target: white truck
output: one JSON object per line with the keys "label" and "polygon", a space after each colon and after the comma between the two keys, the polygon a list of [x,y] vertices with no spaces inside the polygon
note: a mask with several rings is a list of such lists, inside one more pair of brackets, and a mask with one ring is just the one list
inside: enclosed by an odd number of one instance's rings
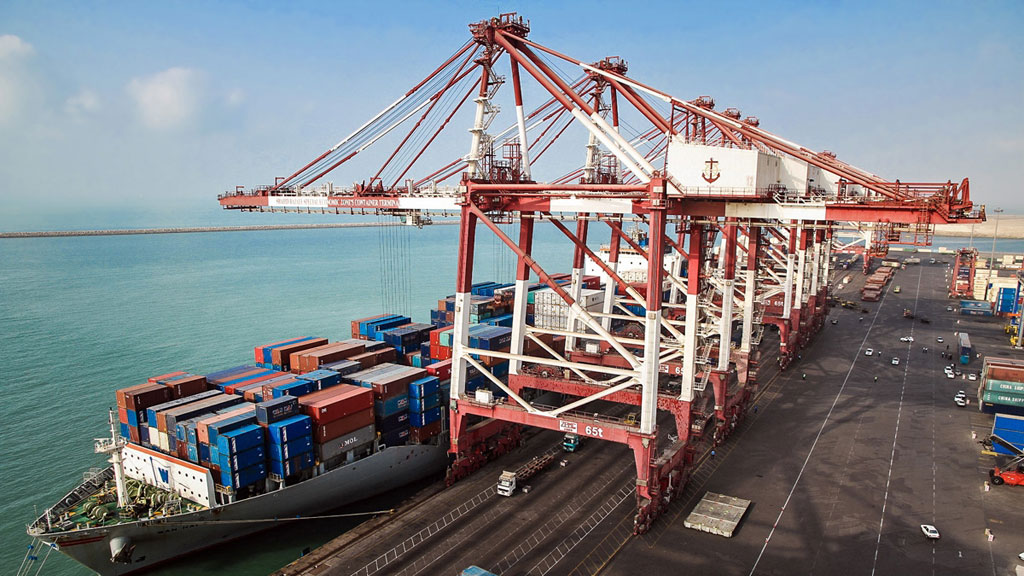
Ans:
{"label": "white truck", "polygon": [[499,495],[506,496],[512,496],[515,491],[517,478],[515,472],[503,471],[499,477],[496,490]]}

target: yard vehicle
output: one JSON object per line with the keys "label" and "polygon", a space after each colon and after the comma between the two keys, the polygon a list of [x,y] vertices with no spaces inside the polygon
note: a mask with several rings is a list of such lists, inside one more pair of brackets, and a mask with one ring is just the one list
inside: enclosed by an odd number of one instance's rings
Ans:
{"label": "yard vehicle", "polygon": [[581,439],[579,435],[574,433],[566,433],[564,437],[562,446],[564,451],[572,453],[576,451],[580,447],[581,443]]}
{"label": "yard vehicle", "polygon": [[498,494],[504,496],[512,496],[516,490],[517,482],[524,481],[532,477],[546,468],[554,461],[556,452],[550,451],[546,453],[533,458],[514,472],[508,471],[504,471],[500,474],[496,489]]}
{"label": "yard vehicle", "polygon": [[992,468],[989,472],[990,481],[992,485],[1000,485],[1007,484],[1013,486],[1020,485],[1024,485],[1024,452],[1012,444],[995,434],[991,434],[989,440],[994,444],[998,444],[1015,455],[1013,459],[1006,464],[1005,468],[996,467]]}
{"label": "yard vehicle", "polygon": [[903,313],[903,317],[907,319],[914,319],[915,317],[913,313],[910,309],[904,309]]}

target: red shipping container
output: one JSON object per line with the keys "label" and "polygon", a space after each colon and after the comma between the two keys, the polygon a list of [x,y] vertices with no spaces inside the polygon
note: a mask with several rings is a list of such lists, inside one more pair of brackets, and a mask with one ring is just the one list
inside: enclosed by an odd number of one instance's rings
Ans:
{"label": "red shipping container", "polygon": [[238,388],[245,386],[278,378],[287,374],[282,372],[272,371],[271,373],[238,382],[224,387],[224,392],[228,394],[234,394]]}
{"label": "red shipping container", "polygon": [[363,340],[367,340],[368,338],[361,334],[359,328],[360,323],[382,318],[391,315],[389,314],[382,314],[378,315],[351,321],[351,336],[356,339]]}
{"label": "red shipping container", "polygon": [[308,373],[316,370],[323,364],[344,360],[353,356],[364,352],[366,346],[362,342],[356,343],[339,342],[303,352],[299,356],[298,371],[294,353],[292,356],[291,367],[293,373]]}
{"label": "red shipping container", "polygon": [[432,364],[426,368],[427,373],[437,377],[441,380],[449,380],[451,375],[452,361],[450,358]]}
{"label": "red shipping container", "polygon": [[315,338],[311,340],[275,348],[271,351],[272,360],[272,364],[282,370],[286,370],[285,366],[289,364],[291,354],[325,345],[329,341],[325,338]]}
{"label": "red shipping container", "polygon": [[188,374],[187,372],[183,371],[178,371],[170,373],[152,377],[149,378],[148,381],[154,383],[160,380],[165,380],[171,378]]}
{"label": "red shipping container", "polygon": [[440,328],[430,331],[429,337],[429,341],[432,346],[431,350],[433,350],[433,345],[440,345],[440,336],[442,332],[453,330],[453,327],[447,327],[443,328]]}
{"label": "red shipping container", "polygon": [[370,425],[374,423],[373,408],[358,412],[330,422],[314,425],[313,430],[314,441],[318,443],[323,443],[353,431]]}
{"label": "red shipping container", "polygon": [[255,411],[255,405],[243,405],[235,410],[231,410],[225,413],[212,416],[197,421],[196,428],[197,439],[199,443],[209,444],[209,425],[223,420]]}
{"label": "red shipping container", "polygon": [[422,427],[410,426],[410,440],[415,443],[425,443],[439,434],[441,430],[441,421],[439,420]]}
{"label": "red shipping container", "polygon": [[121,389],[116,392],[117,401],[117,405],[131,410],[141,410],[159,404],[170,401],[173,391],[165,386],[154,383],[146,383]]}
{"label": "red shipping container", "polygon": [[123,407],[118,407],[118,419],[121,424],[130,424],[128,417],[128,410]]}
{"label": "red shipping container", "polygon": [[405,393],[408,393],[408,385],[414,381],[427,376],[427,370],[418,368],[410,368],[409,370],[371,382],[375,397],[379,399],[385,399]]}
{"label": "red shipping container", "polygon": [[140,444],[140,438],[139,431],[137,427],[129,427],[129,438],[133,443]]}
{"label": "red shipping container", "polygon": [[177,399],[190,396],[196,394],[206,391],[208,388],[205,376],[197,375],[189,375],[183,378],[166,382],[163,384],[172,390],[172,399]]}
{"label": "red shipping container", "polygon": [[395,349],[390,347],[380,349],[355,355],[348,359],[359,362],[362,369],[369,368],[385,362],[395,362],[397,358],[397,353]]}
{"label": "red shipping container", "polygon": [[[300,379],[294,376],[287,378],[276,378],[271,382],[266,383],[263,387],[262,392],[263,400],[269,400],[273,398],[273,390],[278,387],[292,384],[299,381]],[[253,396],[253,401],[255,401],[255,396]]]}
{"label": "red shipping container", "polygon": [[254,347],[254,358],[257,365],[263,364],[264,360],[264,349],[268,347],[277,346],[289,342],[296,339],[295,338],[285,340],[259,346]]}
{"label": "red shipping container", "polygon": [[373,408],[374,404],[373,392],[369,389],[347,384],[340,385],[299,397],[300,410],[307,415],[317,424],[324,424],[350,415],[358,412]]}

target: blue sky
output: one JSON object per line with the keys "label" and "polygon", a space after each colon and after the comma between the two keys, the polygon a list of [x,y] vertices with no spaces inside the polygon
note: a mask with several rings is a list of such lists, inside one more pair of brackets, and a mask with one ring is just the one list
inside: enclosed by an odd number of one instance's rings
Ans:
{"label": "blue sky", "polygon": [[[630,75],[681,98],[712,95],[720,108],[733,107],[760,118],[762,128],[816,150],[829,149],[849,163],[891,179],[942,181],[970,176],[974,201],[1024,214],[1024,2],[725,2],[684,4],[673,2],[333,2],[269,3],[133,2],[0,2],[0,230],[260,223],[280,222],[275,216],[223,214],[217,207],[215,195],[236,185],[262,185],[305,164],[403,93],[468,39],[467,23],[514,10],[531,20],[531,39],[587,62],[618,54],[630,63]],[[469,148],[465,124],[449,131],[441,145],[457,156]],[[339,174],[339,184],[366,178],[358,174]]]}

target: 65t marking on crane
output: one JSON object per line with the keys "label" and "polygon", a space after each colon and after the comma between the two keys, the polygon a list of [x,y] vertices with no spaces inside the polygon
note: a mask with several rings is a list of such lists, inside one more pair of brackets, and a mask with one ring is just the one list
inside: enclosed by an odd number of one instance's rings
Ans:
{"label": "65t marking on crane", "polygon": [[560,431],[570,433],[581,434],[592,437],[600,438],[604,438],[604,430],[602,427],[590,425],[586,425],[581,428],[578,423],[569,421],[563,421],[559,420],[559,427]]}

